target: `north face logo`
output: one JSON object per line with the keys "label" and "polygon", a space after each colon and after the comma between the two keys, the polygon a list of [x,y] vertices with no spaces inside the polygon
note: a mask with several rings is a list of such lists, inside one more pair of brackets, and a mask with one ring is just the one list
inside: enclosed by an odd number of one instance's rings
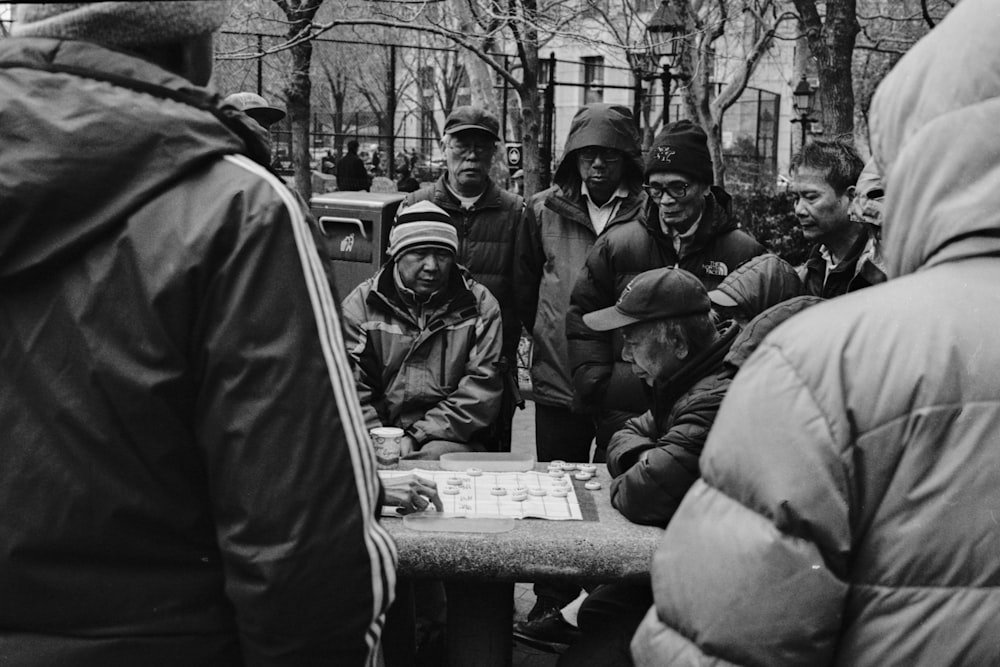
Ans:
{"label": "north face logo", "polygon": [[659,162],[670,163],[672,157],[677,153],[674,149],[668,146],[660,146],[653,152],[653,160]]}
{"label": "north face logo", "polygon": [[709,261],[704,264],[703,268],[706,274],[710,276],[721,277],[728,275],[729,271],[725,263],[716,261]]}

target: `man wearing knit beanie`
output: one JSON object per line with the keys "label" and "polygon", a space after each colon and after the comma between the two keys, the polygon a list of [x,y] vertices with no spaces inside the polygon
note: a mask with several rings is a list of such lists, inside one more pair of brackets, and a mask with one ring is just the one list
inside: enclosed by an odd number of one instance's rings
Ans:
{"label": "man wearing knit beanie", "polygon": [[209,89],[213,35],[228,15],[228,3],[188,1],[18,5],[10,38],[0,40],[0,345],[0,500],[0,663],[23,665],[62,664],[78,666],[277,664],[370,665],[394,589],[395,565],[391,538],[376,522],[380,492],[372,449],[361,419],[338,318],[304,211],[287,187],[260,163],[268,158],[256,134]]}
{"label": "man wearing knit beanie", "polygon": [[367,428],[386,426],[403,428],[402,457],[412,459],[438,459],[442,453],[484,450],[483,436],[499,412],[502,386],[497,367],[502,345],[500,306],[492,294],[455,261],[459,238],[446,211],[431,202],[420,201],[403,210],[391,232],[387,252],[390,258],[376,275],[357,286],[344,300],[342,308],[348,352],[354,360],[355,379]]}
{"label": "man wearing knit beanie", "polygon": [[670,260],[700,277],[711,290],[732,270],[751,257],[764,251],[748,234],[739,230],[739,224],[730,212],[731,197],[720,188],[713,188],[713,167],[705,130],[686,118],[670,124],[661,131],[650,150],[646,166],[646,189],[658,214],[660,230],[669,240],[674,251]]}
{"label": "man wearing knit beanie", "polygon": [[613,305],[627,283],[639,273],[665,266],[676,266],[691,272],[711,290],[733,269],[765,249],[738,228],[738,223],[729,213],[729,195],[711,186],[713,175],[705,131],[687,119],[669,125],[658,135],[645,164],[647,202],[643,216],[612,226],[600,235],[585,259],[585,267],[574,286],[565,325],[577,402],[603,413],[604,443],[628,419],[649,408],[645,391],[621,356],[621,340],[608,332],[594,331],[585,325],[582,315]]}

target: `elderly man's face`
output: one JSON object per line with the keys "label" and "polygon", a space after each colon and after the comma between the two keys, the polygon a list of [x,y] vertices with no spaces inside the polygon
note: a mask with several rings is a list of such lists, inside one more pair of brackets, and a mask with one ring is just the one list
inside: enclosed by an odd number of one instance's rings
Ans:
{"label": "elderly man's face", "polygon": [[655,172],[650,175],[645,189],[652,199],[659,207],[660,220],[663,225],[677,233],[684,233],[700,218],[705,206],[705,195],[709,185],[695,182],[688,176],[677,172]]}
{"label": "elderly man's face", "polygon": [[793,181],[790,189],[795,201],[794,211],[805,238],[812,243],[821,243],[828,244],[848,234],[853,224],[849,214],[854,192],[854,186],[845,189],[844,193],[838,195],[826,178],[826,173],[822,170],[809,167],[800,167],[793,175]]}
{"label": "elderly man's face", "polygon": [[397,258],[396,263],[400,278],[404,285],[421,297],[426,297],[441,289],[446,284],[454,262],[454,255],[450,250],[434,247],[423,247],[405,251]]}
{"label": "elderly man's face", "polygon": [[486,132],[475,130],[466,130],[455,133],[448,138],[445,145],[445,152],[449,183],[463,195],[473,196],[485,190],[488,180],[488,172],[496,153],[496,140]]}
{"label": "elderly man's face", "polygon": [[662,333],[662,328],[657,322],[641,322],[627,327],[623,330],[624,344],[622,354],[623,360],[631,364],[633,373],[649,385],[667,380],[683,366],[687,351],[681,344]]}

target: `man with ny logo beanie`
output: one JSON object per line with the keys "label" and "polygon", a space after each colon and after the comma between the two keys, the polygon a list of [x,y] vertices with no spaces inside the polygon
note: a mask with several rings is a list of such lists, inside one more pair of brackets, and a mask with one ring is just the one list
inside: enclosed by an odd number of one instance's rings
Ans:
{"label": "man with ny logo beanie", "polygon": [[622,340],[619,332],[592,330],[583,323],[583,314],[613,306],[627,284],[638,274],[658,267],[681,267],[700,279],[707,289],[714,289],[735,267],[766,250],[743,230],[730,212],[730,196],[713,184],[713,169],[704,129],[686,119],[666,126],[656,139],[646,162],[644,188],[649,197],[648,215],[610,226],[598,239],[589,253],[571,296],[566,328],[576,399],[599,415],[597,446],[600,461],[612,435],[630,418],[643,413],[650,407],[645,389],[622,358]]}

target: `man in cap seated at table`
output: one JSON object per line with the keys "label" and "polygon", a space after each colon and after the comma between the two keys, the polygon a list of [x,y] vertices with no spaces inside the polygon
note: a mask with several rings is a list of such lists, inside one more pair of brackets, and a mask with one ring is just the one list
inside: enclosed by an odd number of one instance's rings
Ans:
{"label": "man in cap seated at table", "polygon": [[[718,328],[707,291],[700,279],[686,270],[668,267],[642,272],[627,285],[615,305],[583,315],[584,324],[597,331],[623,330],[623,359],[632,365],[632,371],[652,389],[652,409],[630,420],[610,439],[607,465],[613,479],[611,487],[612,504],[632,522],[666,526],[683,496],[699,476],[698,458],[733,373],[722,364],[741,328],[730,321]],[[652,600],[649,584],[613,584],[596,587],[576,615],[581,637],[562,655],[558,665],[605,665],[630,664],[629,640]]]}
{"label": "man in cap seated at table", "polygon": [[500,309],[494,296],[454,261],[459,239],[447,213],[431,202],[417,202],[401,212],[389,236],[388,260],[376,275],[357,286],[342,303],[346,345],[354,363],[357,389],[368,428],[390,425],[404,429],[401,458],[436,459],[446,452],[484,451],[482,437],[499,412],[502,384],[497,366],[501,356],[502,335]]}

